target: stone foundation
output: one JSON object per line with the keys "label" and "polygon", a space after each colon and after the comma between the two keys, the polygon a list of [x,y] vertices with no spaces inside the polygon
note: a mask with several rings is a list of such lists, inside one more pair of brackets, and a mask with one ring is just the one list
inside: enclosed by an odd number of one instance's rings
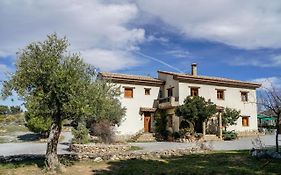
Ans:
{"label": "stone foundation", "polygon": [[129,145],[121,144],[110,145],[104,144],[71,144],[69,147],[69,151],[77,153],[93,153],[97,154],[108,153],[121,152],[125,152],[129,150],[130,148],[130,146]]}

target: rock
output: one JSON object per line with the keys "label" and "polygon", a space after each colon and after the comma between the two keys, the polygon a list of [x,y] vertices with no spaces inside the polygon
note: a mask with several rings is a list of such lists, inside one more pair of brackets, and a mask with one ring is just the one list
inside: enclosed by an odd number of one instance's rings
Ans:
{"label": "rock", "polygon": [[100,157],[96,157],[94,160],[94,162],[100,162],[104,160]]}
{"label": "rock", "polygon": [[115,160],[119,160],[119,158],[115,155],[114,155],[109,159],[113,161]]}

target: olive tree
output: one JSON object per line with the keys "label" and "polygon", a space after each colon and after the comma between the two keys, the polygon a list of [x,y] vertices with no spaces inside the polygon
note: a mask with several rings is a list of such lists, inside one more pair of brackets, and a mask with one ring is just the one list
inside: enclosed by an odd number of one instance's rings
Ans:
{"label": "olive tree", "polygon": [[[14,90],[25,102],[25,107],[30,114],[35,117],[43,117],[51,120],[51,125],[49,129],[49,135],[47,143],[46,158],[46,164],[50,169],[54,169],[60,165],[57,154],[57,147],[59,138],[62,128],[62,121],[65,119],[79,120],[81,118],[93,118],[97,117],[99,112],[95,105],[99,104],[100,97],[107,98],[107,96],[101,96],[96,87],[96,77],[94,68],[84,63],[79,54],[72,54],[67,51],[69,44],[66,38],[58,38],[56,34],[48,35],[47,41],[32,43],[17,53],[16,72],[12,74],[9,80],[4,82],[2,92],[3,97],[10,96]],[[99,110],[103,110],[103,106],[99,106]],[[115,95],[118,95],[116,93],[109,98]]]}
{"label": "olive tree", "polygon": [[[203,122],[204,122],[216,113],[216,105],[212,102],[210,100],[206,101],[203,97],[195,96],[196,97],[188,96],[184,101],[183,105],[181,105],[177,107],[175,112],[177,116],[182,116],[183,118],[184,119],[191,122],[195,127],[195,128],[200,128],[200,130]],[[197,129],[198,132],[199,129]]]}
{"label": "olive tree", "polygon": [[228,126],[235,125],[237,121],[240,116],[240,112],[242,111],[230,108],[225,108],[223,112],[222,113],[222,124],[225,129],[226,132],[226,129]]}

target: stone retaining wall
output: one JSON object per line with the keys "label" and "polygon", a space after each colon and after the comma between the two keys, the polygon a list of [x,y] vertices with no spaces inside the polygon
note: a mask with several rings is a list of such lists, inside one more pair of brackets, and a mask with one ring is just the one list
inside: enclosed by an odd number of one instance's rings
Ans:
{"label": "stone retaining wall", "polygon": [[106,161],[111,160],[111,161],[118,160],[138,159],[155,159],[173,157],[177,157],[187,155],[194,153],[204,153],[208,151],[209,150],[195,149],[178,149],[174,150],[158,151],[153,152],[137,151],[117,152],[113,153],[101,154],[71,154],[69,158],[73,160],[88,160],[90,159],[95,161],[96,162]]}
{"label": "stone retaining wall", "polygon": [[93,153],[97,154],[108,153],[121,152],[125,152],[129,150],[130,148],[130,146],[129,145],[121,144],[112,145],[100,144],[72,144],[69,146],[69,150],[76,153]]}
{"label": "stone retaining wall", "polygon": [[[194,153],[204,153],[208,152],[208,150],[196,149],[177,149],[175,150],[157,151],[153,152],[137,151],[117,152],[93,154],[89,153],[75,153],[59,155],[59,157],[64,159],[67,160],[74,160],[78,161],[85,160],[92,160],[96,162],[107,161],[127,160],[130,159],[155,159],[173,157],[177,157],[187,155]],[[16,162],[26,160],[36,160],[40,159],[43,160],[45,159],[45,155],[36,155],[24,154],[26,155],[5,156],[0,156],[0,163],[3,162]]]}

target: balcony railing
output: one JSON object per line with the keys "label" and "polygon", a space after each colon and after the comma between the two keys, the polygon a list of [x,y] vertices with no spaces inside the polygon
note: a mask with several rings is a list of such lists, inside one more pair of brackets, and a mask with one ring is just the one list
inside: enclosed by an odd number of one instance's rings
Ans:
{"label": "balcony railing", "polygon": [[178,106],[179,104],[179,97],[175,97],[171,96],[171,97],[162,98],[158,99],[159,103],[159,108],[162,109],[172,108]]}

